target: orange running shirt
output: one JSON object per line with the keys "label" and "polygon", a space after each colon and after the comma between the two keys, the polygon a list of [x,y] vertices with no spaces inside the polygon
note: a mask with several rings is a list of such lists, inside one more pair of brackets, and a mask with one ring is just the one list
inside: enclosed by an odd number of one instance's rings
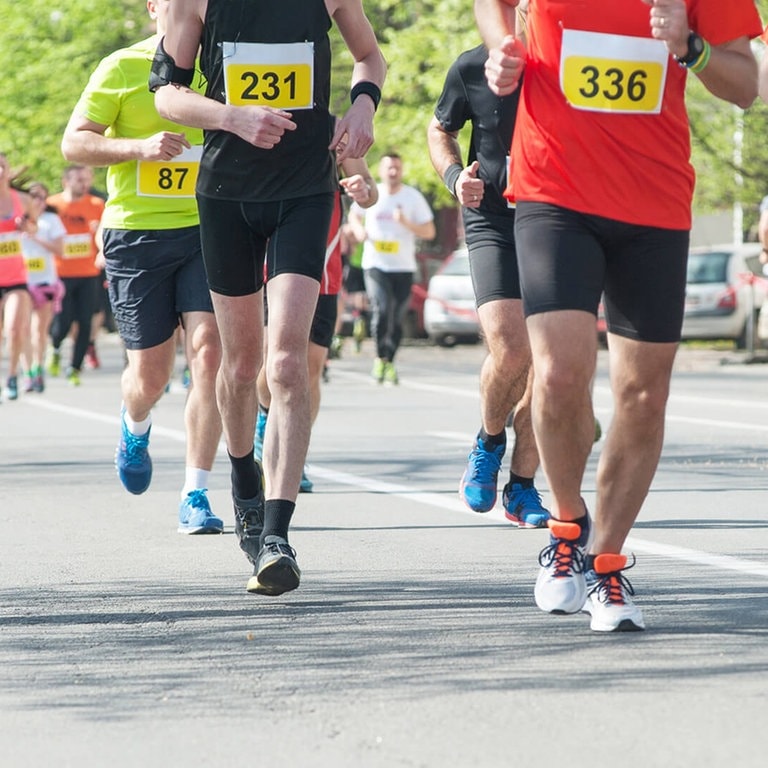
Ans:
{"label": "orange running shirt", "polygon": [[[691,207],[695,176],[690,161],[689,127],[684,98],[686,71],[667,52],[666,45],[651,38],[649,6],[637,0],[532,0],[528,14],[528,51],[516,126],[512,142],[513,174],[506,194],[511,200],[544,202],[629,223],[672,229],[690,229]],[[744,36],[759,37],[763,28],[753,0],[687,0],[689,25],[714,46]]]}
{"label": "orange running shirt", "polygon": [[104,209],[104,201],[99,197],[87,194],[75,201],[67,202],[61,192],[48,198],[48,204],[55,208],[67,232],[64,241],[64,253],[62,257],[56,256],[56,267],[59,277],[97,277],[100,273],[94,262],[97,252],[94,236]]}

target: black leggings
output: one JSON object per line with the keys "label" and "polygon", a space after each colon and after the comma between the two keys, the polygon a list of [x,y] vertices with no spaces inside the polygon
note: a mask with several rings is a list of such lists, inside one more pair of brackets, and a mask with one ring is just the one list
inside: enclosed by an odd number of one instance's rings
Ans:
{"label": "black leggings", "polygon": [[413,276],[413,272],[386,272],[377,268],[365,269],[364,278],[372,312],[371,323],[371,333],[376,343],[377,357],[392,362],[402,340],[403,330],[403,323],[408,310]]}
{"label": "black leggings", "polygon": [[71,368],[80,371],[90,340],[92,318],[98,307],[98,292],[101,280],[100,276],[88,277],[62,278],[66,291],[62,304],[61,312],[54,317],[51,327],[50,332],[54,349],[58,350],[69,332],[73,322],[78,322],[78,330],[73,349],[71,361]]}

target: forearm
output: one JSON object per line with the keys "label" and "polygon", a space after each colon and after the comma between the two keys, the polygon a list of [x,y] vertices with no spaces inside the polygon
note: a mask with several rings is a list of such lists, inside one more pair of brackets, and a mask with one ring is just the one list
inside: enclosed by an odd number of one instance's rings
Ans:
{"label": "forearm", "polygon": [[713,46],[708,64],[698,75],[701,81],[710,93],[719,98],[745,109],[750,106],[758,94],[758,66],[747,39],[743,39],[720,46]]}
{"label": "forearm", "polygon": [[170,84],[160,87],[155,93],[155,107],[161,116],[178,124],[206,130],[227,130],[230,110],[237,109],[205,96],[191,89],[180,85]]}
{"label": "forearm", "polygon": [[463,166],[460,147],[456,135],[445,131],[437,119],[433,117],[427,130],[428,147],[431,161],[433,166],[440,177],[444,182],[446,172],[450,167],[457,164]]}
{"label": "forearm", "polygon": [[486,47],[490,49],[498,47],[506,36],[515,34],[516,28],[516,11],[515,7],[502,0],[474,0],[474,13],[477,26]]}
{"label": "forearm", "polygon": [[140,156],[141,140],[122,138],[112,138],[87,130],[78,130],[72,131],[66,130],[61,145],[62,154],[67,161],[94,166],[108,166],[136,159]]}

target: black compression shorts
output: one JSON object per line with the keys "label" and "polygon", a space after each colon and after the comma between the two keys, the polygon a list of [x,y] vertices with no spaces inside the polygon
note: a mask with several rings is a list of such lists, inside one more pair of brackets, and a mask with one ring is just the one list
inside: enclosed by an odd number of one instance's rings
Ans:
{"label": "black compression shorts", "polygon": [[636,340],[659,343],[679,341],[684,307],[689,232],[636,225],[581,213],[546,203],[518,202],[516,214],[516,234],[525,316],[557,310],[582,310],[596,315],[603,294],[608,332]]}
{"label": "black compression shorts", "polygon": [[263,286],[265,258],[267,279],[283,273],[300,274],[320,281],[324,267],[327,240],[334,201],[334,192],[280,201],[259,203],[221,200],[197,195],[202,246],[209,287],[213,292],[228,296],[245,296],[256,292]]}

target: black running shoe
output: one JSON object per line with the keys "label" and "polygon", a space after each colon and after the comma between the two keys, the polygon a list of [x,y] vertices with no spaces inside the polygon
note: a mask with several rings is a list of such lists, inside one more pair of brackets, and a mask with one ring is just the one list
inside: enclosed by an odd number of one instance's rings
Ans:
{"label": "black running shoe", "polygon": [[288,591],[294,590],[299,586],[301,573],[296,560],[296,552],[283,537],[272,536],[266,536],[264,546],[260,552],[254,568],[254,574],[249,580],[246,588],[248,592],[272,596],[276,596]]}
{"label": "black running shoe", "polygon": [[251,563],[255,565],[260,551],[260,539],[264,526],[264,511],[265,503],[263,474],[260,465],[256,463],[259,479],[260,492],[256,496],[250,499],[240,499],[232,493],[235,517],[235,532],[238,538],[240,548],[242,549]]}

